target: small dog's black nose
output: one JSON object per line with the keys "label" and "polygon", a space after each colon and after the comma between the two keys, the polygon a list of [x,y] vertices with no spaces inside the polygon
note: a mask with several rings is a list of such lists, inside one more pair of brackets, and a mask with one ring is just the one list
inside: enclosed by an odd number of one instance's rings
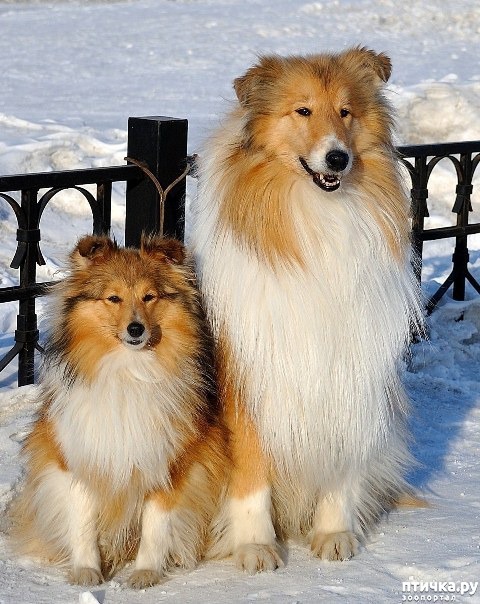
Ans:
{"label": "small dog's black nose", "polygon": [[347,166],[349,161],[349,157],[347,153],[341,150],[334,149],[330,151],[326,154],[326,161],[329,168],[335,171],[343,171]]}
{"label": "small dog's black nose", "polygon": [[130,336],[136,338],[140,337],[144,332],[145,328],[143,324],[136,322],[132,322],[127,326],[127,330]]}

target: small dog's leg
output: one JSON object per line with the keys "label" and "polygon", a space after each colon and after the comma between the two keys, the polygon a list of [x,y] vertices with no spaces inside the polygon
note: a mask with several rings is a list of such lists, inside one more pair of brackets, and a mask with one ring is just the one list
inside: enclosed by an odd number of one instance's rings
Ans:
{"label": "small dog's leg", "polygon": [[358,547],[358,540],[354,532],[354,516],[352,508],[352,495],[342,491],[329,493],[320,499],[316,509],[312,533],[311,548],[314,554],[324,560],[347,560],[357,553]]}
{"label": "small dog's leg", "polygon": [[85,485],[77,481],[73,481],[66,500],[68,519],[68,537],[71,553],[70,558],[71,564],[70,579],[72,583],[90,586],[99,584],[103,582],[99,550],[97,542],[97,510],[92,497]]}
{"label": "small dog's leg", "polygon": [[157,499],[148,499],[145,504],[143,511],[141,537],[139,549],[134,564],[134,570],[128,580],[128,586],[139,589],[152,586],[159,583],[163,580],[168,560],[172,547],[172,524],[174,511],[164,509]]}

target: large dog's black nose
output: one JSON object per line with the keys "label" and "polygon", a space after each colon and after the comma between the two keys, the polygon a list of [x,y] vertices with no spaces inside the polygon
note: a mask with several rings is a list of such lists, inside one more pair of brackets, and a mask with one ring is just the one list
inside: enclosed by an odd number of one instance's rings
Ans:
{"label": "large dog's black nose", "polygon": [[127,330],[130,336],[134,338],[138,338],[139,337],[144,333],[145,329],[144,325],[140,323],[136,322],[132,322],[127,326]]}
{"label": "large dog's black nose", "polygon": [[335,149],[330,151],[326,155],[326,162],[329,168],[335,171],[343,171],[347,166],[349,161],[349,157],[347,153],[341,150]]}

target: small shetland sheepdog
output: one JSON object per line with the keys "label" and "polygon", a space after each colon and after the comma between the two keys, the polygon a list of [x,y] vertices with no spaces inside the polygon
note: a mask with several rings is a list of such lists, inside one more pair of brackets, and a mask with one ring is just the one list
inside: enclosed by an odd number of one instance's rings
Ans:
{"label": "small shetland sheepdog", "polygon": [[295,57],[266,56],[233,83],[239,103],[201,154],[199,193],[193,211],[192,243],[201,289],[216,343],[220,394],[224,418],[231,433],[232,468],[223,520],[218,526],[216,555],[233,554],[239,567],[251,572],[275,568],[282,563],[277,539],[305,535],[315,555],[326,560],[347,559],[353,556],[371,524],[407,490],[403,476],[409,457],[406,442],[405,420],[408,407],[400,376],[400,366],[412,326],[421,323],[421,304],[410,261],[409,210],[392,141],[392,114],[382,90],[392,71],[389,57],[364,48],[353,48],[341,53]]}
{"label": "small shetland sheepdog", "polygon": [[191,567],[202,556],[207,546],[209,527],[224,480],[226,437],[218,418],[208,334],[184,248],[178,241],[159,238],[144,238],[139,250],[120,248],[108,237],[83,237],[70,255],[70,272],[66,279],[54,287],[51,303],[51,333],[41,387],[42,409],[22,448],[26,461],[26,484],[13,507],[14,535],[20,553],[40,556],[69,566],[71,582],[88,585],[98,584],[129,560],[134,560],[129,586],[143,588],[160,582],[172,565]]}

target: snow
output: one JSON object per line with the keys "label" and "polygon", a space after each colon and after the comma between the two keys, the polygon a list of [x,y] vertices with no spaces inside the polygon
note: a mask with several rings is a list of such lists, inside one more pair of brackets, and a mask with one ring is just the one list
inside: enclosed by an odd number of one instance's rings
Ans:
{"label": "snow", "polygon": [[[357,43],[389,53],[395,67],[387,92],[398,113],[399,144],[480,139],[480,4],[467,0],[448,2],[441,0],[333,0],[318,2],[278,0],[196,0],[56,1],[0,0],[0,55],[2,59],[0,122],[0,174],[6,174],[122,164],[126,151],[126,129],[128,116],[167,115],[189,119],[189,152],[194,153],[230,105],[233,96],[231,81],[254,62],[258,53],[277,52],[283,54],[338,50]],[[412,484],[429,500],[430,508],[396,511],[383,521],[357,557],[348,563],[325,563],[311,557],[305,546],[291,545],[285,569],[252,577],[239,573],[229,561],[203,563],[193,572],[179,573],[160,586],[136,594],[122,585],[122,575],[88,594],[84,588],[69,585],[60,571],[10,556],[6,538],[0,533],[0,604],[64,603],[95,600],[112,603],[263,601],[279,603],[310,602],[395,603],[421,596],[432,601],[480,602],[480,589],[465,588],[480,577],[480,298],[468,286],[466,302],[453,302],[449,293],[429,320],[430,341],[415,344],[405,380],[412,399],[412,450],[420,465],[411,471]],[[21,471],[17,453],[36,406],[35,387],[16,388],[12,366],[0,375],[0,513],[4,510],[17,487]],[[88,206],[71,190],[53,199],[42,220],[42,250],[48,264],[37,271],[41,281],[60,276],[64,255],[79,235],[92,229]],[[455,180],[448,159],[437,165],[431,178],[429,227],[452,224]],[[450,273],[453,240],[425,244],[423,280],[425,291],[430,293]],[[0,201],[0,285],[17,285],[18,273],[8,267],[15,251],[16,225],[8,205]],[[0,306],[0,357],[11,345],[16,318],[14,303]],[[113,231],[121,242],[124,216],[123,187],[114,186]],[[471,272],[480,280],[480,235],[469,238]],[[474,192],[472,221],[480,222],[479,192]],[[194,194],[195,182],[188,180],[189,195]],[[413,591],[419,581],[429,591]]]}

